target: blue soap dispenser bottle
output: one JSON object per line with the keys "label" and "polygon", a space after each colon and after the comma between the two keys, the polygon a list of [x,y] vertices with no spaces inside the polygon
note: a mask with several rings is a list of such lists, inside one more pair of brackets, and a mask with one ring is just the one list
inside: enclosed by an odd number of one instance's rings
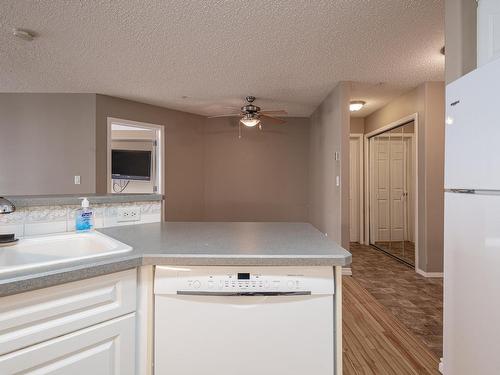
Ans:
{"label": "blue soap dispenser bottle", "polygon": [[82,198],[81,208],[77,210],[75,217],[75,228],[76,232],[87,232],[92,230],[94,226],[94,221],[93,212],[90,206],[89,200],[86,198]]}

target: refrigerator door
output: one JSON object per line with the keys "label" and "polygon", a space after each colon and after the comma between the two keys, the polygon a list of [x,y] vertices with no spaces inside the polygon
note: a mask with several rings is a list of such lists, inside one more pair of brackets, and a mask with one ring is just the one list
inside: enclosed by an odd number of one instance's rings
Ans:
{"label": "refrigerator door", "polygon": [[499,91],[500,73],[500,59],[476,70],[448,85],[446,89],[446,135],[445,164],[445,187],[449,189],[463,189],[500,190],[500,126],[500,95]]}
{"label": "refrigerator door", "polygon": [[445,193],[444,296],[444,351],[443,360],[445,375],[496,375],[500,374],[500,219],[500,195],[485,195]]}

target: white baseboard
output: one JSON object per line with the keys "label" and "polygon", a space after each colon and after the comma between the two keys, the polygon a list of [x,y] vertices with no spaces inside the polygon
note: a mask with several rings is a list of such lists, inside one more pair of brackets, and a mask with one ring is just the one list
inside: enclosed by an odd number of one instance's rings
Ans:
{"label": "white baseboard", "polygon": [[440,373],[444,374],[444,371],[443,358],[440,358],[440,361],[438,369]]}
{"label": "white baseboard", "polygon": [[443,278],[443,272],[426,272],[422,270],[417,268],[416,271],[419,274],[427,278]]}
{"label": "white baseboard", "polygon": [[352,276],[352,271],[351,267],[343,267],[342,270],[342,275],[345,276]]}

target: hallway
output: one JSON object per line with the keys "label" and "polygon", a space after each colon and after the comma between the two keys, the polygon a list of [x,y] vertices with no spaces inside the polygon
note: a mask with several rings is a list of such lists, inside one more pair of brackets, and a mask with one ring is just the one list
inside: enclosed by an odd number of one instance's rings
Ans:
{"label": "hallway", "polygon": [[343,276],[344,287],[343,332],[344,375],[376,375],[389,374],[400,375],[413,374],[417,375],[438,374],[439,359],[442,354],[442,279],[428,279],[416,274],[414,270],[373,248],[355,243],[351,243],[353,276]]}
{"label": "hallway", "polygon": [[438,375],[439,357],[429,350],[424,343],[398,320],[365,289],[360,284],[357,280],[349,276],[344,276],[343,281],[343,375]]}
{"label": "hallway", "polygon": [[370,247],[356,243],[351,243],[350,249],[353,259],[352,267],[353,277],[358,282],[366,289],[401,322],[416,335],[420,337],[427,347],[439,357],[442,357],[443,297],[443,278],[426,278],[416,273],[415,270]]}

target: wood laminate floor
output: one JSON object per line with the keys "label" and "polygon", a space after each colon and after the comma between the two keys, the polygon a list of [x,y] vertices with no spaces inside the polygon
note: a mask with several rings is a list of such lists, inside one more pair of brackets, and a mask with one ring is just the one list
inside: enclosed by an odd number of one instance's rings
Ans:
{"label": "wood laminate floor", "polygon": [[413,242],[407,241],[386,241],[384,242],[375,242],[375,245],[379,247],[383,250],[396,257],[412,265],[415,265],[415,246]]}
{"label": "wood laminate floor", "polygon": [[395,374],[401,375],[410,374],[439,374],[438,370],[439,358],[442,352],[442,279],[429,279],[416,274],[414,270],[377,250],[370,247],[351,243],[353,258],[352,268],[353,276],[343,276],[344,286],[343,330],[344,348],[344,375],[372,374],[376,375]]}
{"label": "wood laminate floor", "polygon": [[344,276],[343,281],[343,371],[343,375],[439,375],[438,367],[439,361],[438,357],[433,353],[412,333],[380,304],[360,283],[350,276]]}

